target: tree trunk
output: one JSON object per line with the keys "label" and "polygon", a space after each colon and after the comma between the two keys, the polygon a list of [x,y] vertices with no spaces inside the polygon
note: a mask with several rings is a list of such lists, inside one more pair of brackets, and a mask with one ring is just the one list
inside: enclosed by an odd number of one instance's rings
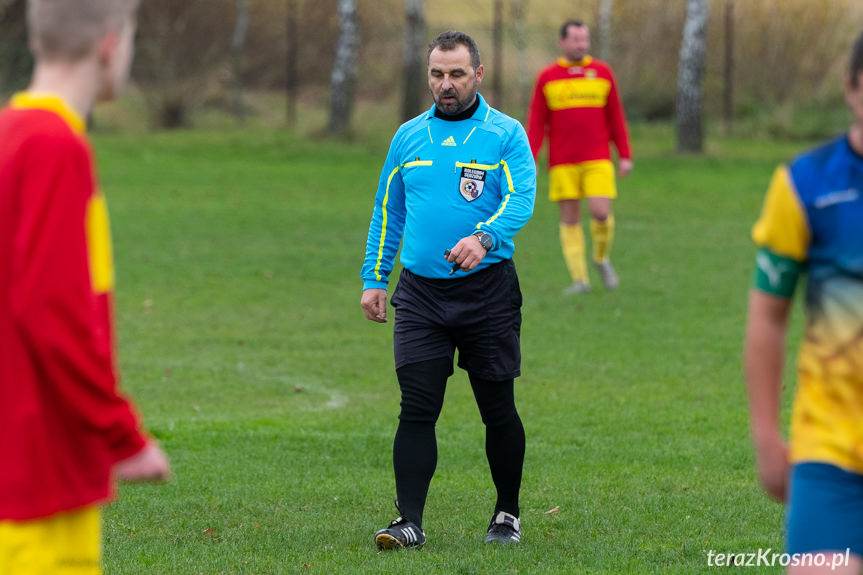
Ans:
{"label": "tree trunk", "polygon": [[511,6],[515,32],[515,43],[517,51],[519,102],[521,111],[525,111],[528,108],[531,95],[531,89],[528,66],[527,43],[525,29],[525,16],[527,0],[512,0]]}
{"label": "tree trunk", "polygon": [[297,24],[298,0],[287,0],[286,27],[286,121],[288,128],[296,128],[298,91],[297,69],[298,53],[298,28]]}
{"label": "tree trunk", "polygon": [[425,64],[424,59],[425,35],[425,23],[424,0],[405,0],[405,15],[406,23],[403,50],[403,64],[404,90],[402,106],[402,121],[408,121],[422,112],[422,97],[424,93]]}
{"label": "tree trunk", "polygon": [[599,59],[608,62],[611,58],[611,18],[613,6],[613,0],[601,0],[599,15]]}
{"label": "tree trunk", "polygon": [[338,0],[339,28],[339,37],[337,43],[336,55],[331,76],[331,105],[328,132],[336,134],[345,134],[349,129],[352,110],[355,79],[355,67],[359,45],[359,36],[356,0]]}
{"label": "tree trunk", "polygon": [[707,23],[709,15],[709,0],[687,0],[687,10],[679,59],[678,78],[677,111],[677,148],[679,152],[703,152],[703,123],[702,119],[703,105],[702,83],[705,64]]}
{"label": "tree trunk", "polygon": [[502,79],[503,75],[502,53],[503,35],[503,0],[494,0],[493,12],[494,10],[492,35],[493,37],[493,52],[491,81],[494,106],[500,109],[503,105]]}
{"label": "tree trunk", "polygon": [[734,59],[734,19],[733,15],[734,3],[730,0],[725,7],[725,29],[724,40],[725,44],[723,80],[723,134],[730,135],[732,129],[733,115],[733,81]]}
{"label": "tree trunk", "polygon": [[248,0],[237,0],[237,19],[231,45],[231,60],[232,64],[234,81],[233,100],[233,111],[234,115],[240,122],[244,121],[245,112],[243,100],[243,81],[242,58],[244,45],[249,22],[249,11]]}

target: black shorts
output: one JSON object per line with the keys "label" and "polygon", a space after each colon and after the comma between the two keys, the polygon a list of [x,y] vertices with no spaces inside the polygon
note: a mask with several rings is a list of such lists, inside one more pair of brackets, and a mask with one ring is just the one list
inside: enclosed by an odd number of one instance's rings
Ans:
{"label": "black shorts", "polygon": [[403,268],[391,301],[395,309],[394,348],[396,369],[417,362],[445,357],[453,361],[455,348],[459,350],[458,366],[476,377],[497,381],[520,376],[520,336],[522,296],[513,260],[506,260],[464,277],[451,279],[431,279],[420,277]]}

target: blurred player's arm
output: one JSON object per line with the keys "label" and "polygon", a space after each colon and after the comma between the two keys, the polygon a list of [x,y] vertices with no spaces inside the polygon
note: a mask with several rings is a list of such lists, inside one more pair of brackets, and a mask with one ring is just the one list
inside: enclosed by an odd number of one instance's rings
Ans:
{"label": "blurred player's arm", "polygon": [[[119,391],[114,368],[112,328],[108,311],[113,280],[106,216],[101,198],[93,195],[94,183],[90,158],[84,145],[75,140],[36,142],[39,153],[31,152],[29,162],[22,171],[26,193],[19,205],[19,225],[16,233],[12,264],[14,281],[10,290],[10,302],[14,321],[30,354],[37,359],[41,378],[50,388],[45,392],[51,401],[62,403],[81,428],[89,430],[103,439],[114,462],[130,459],[153,445],[139,426],[139,419],[131,404]],[[98,272],[93,272],[93,243],[87,231],[95,220],[104,234],[97,253],[107,258]],[[151,469],[154,476],[162,473],[161,469]]]}
{"label": "blurred player's arm", "polygon": [[633,167],[632,152],[626,123],[625,114],[613,72],[609,70],[611,84],[606,107],[606,119],[612,141],[618,153],[618,175],[622,178],[626,177],[631,171]]}
{"label": "blurred player's arm", "polygon": [[546,134],[549,113],[543,87],[545,83],[541,74],[536,81],[532,97],[527,116],[527,126],[526,130],[528,137],[531,152],[535,161],[541,149]]}
{"label": "blurred player's arm", "polygon": [[744,366],[750,410],[751,431],[755,448],[759,478],[767,494],[780,501],[785,500],[788,474],[788,447],[780,431],[780,422],[783,368],[785,360],[785,340],[792,299],[805,262],[811,237],[807,222],[787,168],[783,166],[775,171],[769,187],[760,217],[752,231],[752,238],[759,248],[750,293],[744,352]]}
{"label": "blurred player's arm", "polygon": [[744,365],[750,412],[750,425],[756,453],[756,461],[759,478],[767,494],[780,501],[785,500],[788,469],[788,452],[787,445],[780,432],[780,423],[782,376],[785,357],[785,342],[788,318],[792,299],[778,297],[754,288],[750,291],[744,350]]}

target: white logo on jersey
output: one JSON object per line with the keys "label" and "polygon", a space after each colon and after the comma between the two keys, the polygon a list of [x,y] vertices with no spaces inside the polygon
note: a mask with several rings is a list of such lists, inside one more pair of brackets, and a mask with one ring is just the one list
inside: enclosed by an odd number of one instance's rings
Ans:
{"label": "white logo on jersey", "polygon": [[443,146],[457,146],[457,145],[452,135],[445,140],[440,144]]}
{"label": "white logo on jersey", "polygon": [[483,191],[487,171],[474,168],[463,167],[461,174],[459,186],[459,191],[464,199],[470,202],[480,197]]}
{"label": "white logo on jersey", "polygon": [[850,189],[835,191],[829,193],[823,196],[816,198],[814,205],[816,209],[822,209],[836,204],[856,201],[859,197],[859,190],[852,188]]}
{"label": "white logo on jersey", "polygon": [[779,287],[782,278],[782,274],[789,270],[787,264],[781,263],[775,266],[767,255],[762,252],[757,254],[756,261],[757,266],[767,275],[769,283],[773,287]]}

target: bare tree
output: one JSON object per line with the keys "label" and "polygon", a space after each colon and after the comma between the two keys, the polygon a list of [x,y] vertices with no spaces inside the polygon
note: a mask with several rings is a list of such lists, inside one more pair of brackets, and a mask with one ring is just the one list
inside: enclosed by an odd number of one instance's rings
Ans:
{"label": "bare tree", "polygon": [[492,45],[493,47],[491,73],[491,85],[494,105],[499,108],[503,107],[502,79],[503,75],[503,65],[502,61],[503,45],[503,0],[494,0],[493,5]]}
{"label": "bare tree", "polygon": [[330,116],[328,128],[330,133],[342,134],[347,132],[350,126],[355,82],[356,76],[355,67],[359,45],[359,36],[356,0],[338,0],[339,32],[336,54],[331,77],[331,97]]}
{"label": "bare tree", "polygon": [[734,1],[726,2],[725,11],[724,44],[723,80],[723,133],[727,135],[731,132],[733,117],[733,103],[734,41]]}
{"label": "bare tree", "polygon": [[681,152],[695,152],[700,153],[703,149],[703,128],[702,124],[703,100],[702,86],[705,64],[707,23],[709,16],[709,0],[688,0],[682,42],[680,50],[678,73],[677,116],[677,149]]}
{"label": "bare tree", "polygon": [[512,0],[511,9],[515,32],[515,43],[517,50],[519,102],[522,110],[527,110],[529,104],[531,87],[528,68],[527,43],[525,29],[525,20],[526,6],[529,0]]}
{"label": "bare tree", "polygon": [[174,0],[148,0],[142,3],[138,15],[138,36],[133,75],[146,98],[153,126],[165,128],[177,128],[190,125],[192,111],[219,85],[221,74],[230,64],[230,45],[226,38],[230,38],[236,26],[235,0],[185,0],[181,2]]}
{"label": "bare tree", "polygon": [[406,121],[416,116],[421,112],[424,78],[424,69],[425,19],[424,0],[405,0],[405,17],[406,23],[403,48],[403,61],[404,95],[402,107],[402,120]]}
{"label": "bare tree", "polygon": [[298,0],[287,0],[285,25],[286,29],[286,52],[285,56],[286,76],[286,121],[289,128],[296,127],[298,91],[298,80],[297,67],[299,43],[298,38]]}
{"label": "bare tree", "polygon": [[231,59],[233,71],[234,88],[233,101],[233,112],[235,116],[240,122],[244,121],[245,112],[243,100],[243,75],[242,58],[244,45],[249,22],[249,9],[248,0],[237,0],[237,18],[231,45]]}
{"label": "bare tree", "polygon": [[613,0],[601,0],[599,12],[599,59],[608,62],[611,58],[611,37],[612,33],[611,22],[611,18],[613,6]]}
{"label": "bare tree", "polygon": [[0,0],[0,100],[10,93],[23,88],[27,85],[32,67],[33,60],[27,46],[26,12],[27,8],[26,0]]}

